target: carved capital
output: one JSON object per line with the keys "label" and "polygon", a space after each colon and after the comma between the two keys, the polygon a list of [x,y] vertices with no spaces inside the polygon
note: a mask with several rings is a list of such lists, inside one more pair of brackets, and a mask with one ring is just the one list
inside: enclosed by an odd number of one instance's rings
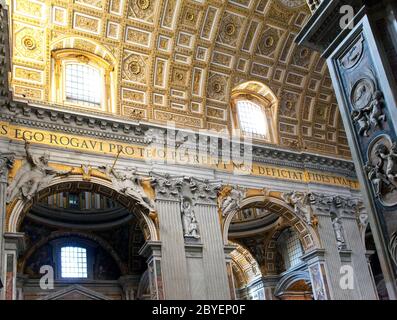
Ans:
{"label": "carved capital", "polygon": [[221,188],[221,182],[217,180],[212,181],[210,180],[202,180],[195,178],[189,178],[189,186],[192,197],[194,204],[202,203],[207,204],[217,205],[218,192]]}
{"label": "carved capital", "polygon": [[172,176],[168,174],[162,174],[151,172],[150,175],[152,177],[151,184],[154,190],[156,195],[156,199],[167,200],[179,201],[182,190],[182,187],[184,182],[184,178],[180,176]]}

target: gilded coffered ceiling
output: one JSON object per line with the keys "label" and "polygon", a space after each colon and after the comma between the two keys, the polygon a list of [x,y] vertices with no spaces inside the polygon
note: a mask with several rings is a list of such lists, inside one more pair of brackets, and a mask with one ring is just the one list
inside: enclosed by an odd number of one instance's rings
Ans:
{"label": "gilded coffered ceiling", "polygon": [[215,129],[227,128],[230,121],[229,103],[232,89],[241,83],[252,80],[261,82],[269,87],[279,99],[279,119],[278,127],[280,143],[288,147],[342,157],[349,157],[349,150],[325,62],[318,54],[305,48],[298,48],[294,43],[294,38],[311,14],[304,0],[107,0],[9,0],[12,37],[12,77],[11,82],[14,98],[50,104],[51,60],[51,51],[64,48],[75,48],[96,54],[115,66],[117,77],[113,84],[117,90],[115,116],[159,123],[174,121],[180,126]]}

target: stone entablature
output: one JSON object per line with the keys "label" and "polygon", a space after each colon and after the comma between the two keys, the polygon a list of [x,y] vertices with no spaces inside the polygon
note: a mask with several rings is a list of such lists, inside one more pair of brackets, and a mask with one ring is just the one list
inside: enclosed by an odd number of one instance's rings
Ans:
{"label": "stone entablature", "polygon": [[[253,144],[232,140],[228,137],[211,132],[198,133],[186,130],[173,128],[168,129],[164,127],[142,122],[127,121],[115,118],[104,118],[97,116],[45,108],[17,102],[13,102],[1,108],[0,120],[2,127],[0,135],[6,135],[4,126],[18,126],[40,130],[48,130],[82,137],[87,137],[114,141],[115,144],[119,143],[136,144],[143,147],[152,146],[164,146],[165,139],[171,138],[171,142],[177,149],[182,145],[186,149],[209,154],[215,149],[214,157],[221,155],[223,145],[228,146],[229,150],[233,148],[236,150],[240,148],[242,152],[248,147],[253,162],[278,166],[338,174],[346,177],[355,178],[355,172],[353,162],[304,152],[291,151],[278,146]],[[166,141],[168,146],[170,141]]]}

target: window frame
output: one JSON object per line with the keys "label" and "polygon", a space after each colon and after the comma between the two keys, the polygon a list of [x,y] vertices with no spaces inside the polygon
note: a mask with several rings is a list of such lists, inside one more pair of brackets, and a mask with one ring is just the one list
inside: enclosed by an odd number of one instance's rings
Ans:
{"label": "window frame", "polygon": [[[244,135],[250,135],[255,139],[268,140],[269,134],[269,127],[268,120],[266,116],[265,111],[261,105],[252,101],[253,100],[244,99],[240,99],[235,102],[236,106],[236,111],[238,118],[239,127]],[[261,113],[262,116],[265,124],[265,133],[263,134],[256,133],[248,131],[244,128],[244,126],[242,122],[242,117],[241,115],[239,103],[242,103],[240,102],[245,102],[253,105],[258,108]]]}
{"label": "window frame", "polygon": [[[103,59],[93,54],[81,50],[73,49],[60,49],[52,52],[52,67],[53,65],[52,79],[51,96],[50,100],[58,104],[69,107],[76,107],[80,109],[87,109],[102,112],[112,112],[114,108],[114,89],[111,85],[111,80],[113,76],[114,67],[109,63]],[[78,64],[87,65],[98,70],[101,76],[102,87],[100,103],[99,107],[86,105],[82,103],[68,101],[66,98],[66,66],[69,64]]]}
{"label": "window frame", "polygon": [[[265,98],[259,94],[250,91],[242,90],[237,90],[232,94],[231,101],[231,121],[230,121],[234,135],[241,136],[249,136],[254,141],[276,144],[278,143],[277,124],[277,111],[278,105],[275,103]],[[266,137],[260,137],[254,134],[246,133],[242,128],[239,116],[238,107],[238,102],[246,100],[257,105],[261,108],[264,117],[267,124],[267,133]]]}
{"label": "window frame", "polygon": [[[88,259],[87,249],[86,247],[79,245],[75,245],[65,244],[60,247],[60,256],[61,262],[60,266],[61,270],[61,278],[64,279],[87,279],[88,277],[88,264],[87,257]],[[64,265],[63,254],[64,249],[68,249],[66,248],[76,249],[82,253],[84,252],[85,260],[85,265],[83,265],[83,270],[86,276],[67,277],[65,276],[63,270],[68,271]]]}
{"label": "window frame", "polygon": [[[90,281],[94,279],[94,250],[97,245],[91,242],[91,241],[80,238],[71,237],[67,239],[61,238],[51,241],[54,249],[53,252],[53,261],[55,261],[55,278],[57,281],[68,282],[79,282]],[[68,277],[66,278],[62,277],[62,266],[61,249],[64,247],[78,247],[86,249],[87,274],[87,278],[75,277],[77,278]]]}

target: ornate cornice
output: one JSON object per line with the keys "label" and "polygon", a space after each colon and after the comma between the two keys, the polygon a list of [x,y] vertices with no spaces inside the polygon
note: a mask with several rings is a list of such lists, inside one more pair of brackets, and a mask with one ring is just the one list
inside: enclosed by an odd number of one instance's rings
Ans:
{"label": "ornate cornice", "polygon": [[[163,141],[157,137],[167,134],[167,128],[157,125],[142,122],[128,121],[118,118],[103,117],[99,115],[76,113],[69,111],[50,109],[39,106],[35,106],[20,102],[11,102],[2,108],[0,115],[0,121],[5,121],[14,124],[64,133],[96,138],[107,139],[127,143],[135,143],[144,146],[154,143],[162,145]],[[301,169],[310,169],[322,172],[334,173],[348,177],[355,177],[354,164],[350,161],[303,152],[293,151],[277,146],[266,144],[261,145],[252,144],[252,161],[259,163]],[[204,152],[210,152],[210,143],[218,144],[220,156],[222,151],[222,138],[230,144],[240,145],[242,151],[245,145],[239,141],[235,141],[223,136],[203,135],[199,139],[199,134],[186,130],[173,128],[176,148],[182,144]],[[194,144],[185,141],[187,136],[193,136]]]}

